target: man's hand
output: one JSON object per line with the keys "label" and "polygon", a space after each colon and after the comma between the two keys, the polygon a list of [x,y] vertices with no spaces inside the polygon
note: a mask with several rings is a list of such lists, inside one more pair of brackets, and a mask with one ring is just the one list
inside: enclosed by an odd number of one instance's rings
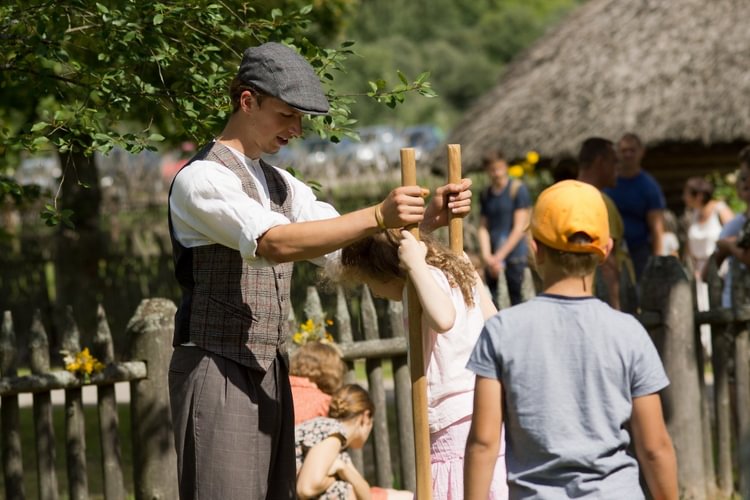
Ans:
{"label": "man's hand", "polygon": [[391,191],[388,196],[381,204],[381,211],[384,223],[387,228],[397,228],[419,223],[423,220],[425,215],[424,198],[429,194],[429,190],[418,186],[402,186]]}
{"label": "man's hand", "polygon": [[420,229],[428,233],[433,231],[439,227],[448,225],[449,219],[449,213],[457,216],[464,217],[470,213],[471,209],[471,193],[470,189],[472,182],[469,178],[463,178],[460,183],[453,183],[444,185],[437,188],[424,214],[424,219],[420,225]]}
{"label": "man's hand", "polygon": [[503,260],[493,256],[487,263],[486,267],[491,277],[496,278],[498,277],[500,272],[502,272],[503,268]]}

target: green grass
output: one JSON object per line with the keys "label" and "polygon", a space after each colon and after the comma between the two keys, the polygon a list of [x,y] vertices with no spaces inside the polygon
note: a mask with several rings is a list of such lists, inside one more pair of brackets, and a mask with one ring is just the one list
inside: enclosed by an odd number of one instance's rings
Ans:
{"label": "green grass", "polygon": [[[86,449],[89,495],[90,500],[103,500],[103,474],[102,470],[97,408],[95,405],[85,405],[84,410],[86,433]],[[35,438],[33,427],[33,407],[22,407],[20,411],[21,433],[24,475],[24,485],[27,500],[38,499]],[[63,406],[55,405],[53,409],[54,430],[55,436],[57,481],[61,500],[68,499],[68,486],[66,468],[65,435],[65,411]],[[125,487],[129,498],[133,498],[132,454],[130,426],[130,409],[129,404],[118,405],[121,455]],[[0,473],[0,492],[4,492],[4,479]]]}

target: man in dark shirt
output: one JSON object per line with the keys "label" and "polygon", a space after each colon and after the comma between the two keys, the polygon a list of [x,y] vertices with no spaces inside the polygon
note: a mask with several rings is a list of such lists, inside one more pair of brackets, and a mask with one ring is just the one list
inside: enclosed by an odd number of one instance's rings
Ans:
{"label": "man in dark shirt", "polygon": [[507,163],[501,151],[493,151],[485,155],[483,164],[491,183],[480,195],[480,213],[479,240],[482,260],[485,267],[485,278],[497,307],[501,307],[497,299],[498,277],[500,272],[504,272],[507,284],[511,306],[521,302],[521,291],[525,269],[528,265],[527,248],[525,233],[529,218],[531,202],[527,187],[519,179],[509,179]]}

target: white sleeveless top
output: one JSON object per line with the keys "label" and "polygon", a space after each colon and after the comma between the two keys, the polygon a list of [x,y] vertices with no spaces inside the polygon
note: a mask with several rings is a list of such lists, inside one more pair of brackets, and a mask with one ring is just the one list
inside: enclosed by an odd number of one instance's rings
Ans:
{"label": "white sleeveless top", "polygon": [[725,206],[724,202],[719,201],[711,214],[705,221],[701,222],[698,219],[699,214],[697,211],[692,214],[691,221],[687,233],[688,246],[690,253],[696,262],[696,270],[701,271],[708,258],[714,251],[722,229],[722,224],[719,217],[719,213]]}

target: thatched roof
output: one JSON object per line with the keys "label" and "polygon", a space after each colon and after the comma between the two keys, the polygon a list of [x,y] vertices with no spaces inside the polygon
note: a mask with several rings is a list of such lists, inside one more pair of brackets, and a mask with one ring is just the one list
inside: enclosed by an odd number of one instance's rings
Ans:
{"label": "thatched roof", "polygon": [[[449,136],[446,142],[461,144],[464,170],[476,169],[485,150],[499,147],[511,158],[521,158],[528,150],[537,150],[543,158],[551,159],[574,155],[583,139],[594,134],[617,140],[625,131],[634,131],[642,137],[647,146],[669,142],[728,143],[750,139],[750,0],[589,0],[524,53],[512,64],[494,89],[478,100]],[[441,171],[446,163],[445,147],[439,149],[431,164]]]}

